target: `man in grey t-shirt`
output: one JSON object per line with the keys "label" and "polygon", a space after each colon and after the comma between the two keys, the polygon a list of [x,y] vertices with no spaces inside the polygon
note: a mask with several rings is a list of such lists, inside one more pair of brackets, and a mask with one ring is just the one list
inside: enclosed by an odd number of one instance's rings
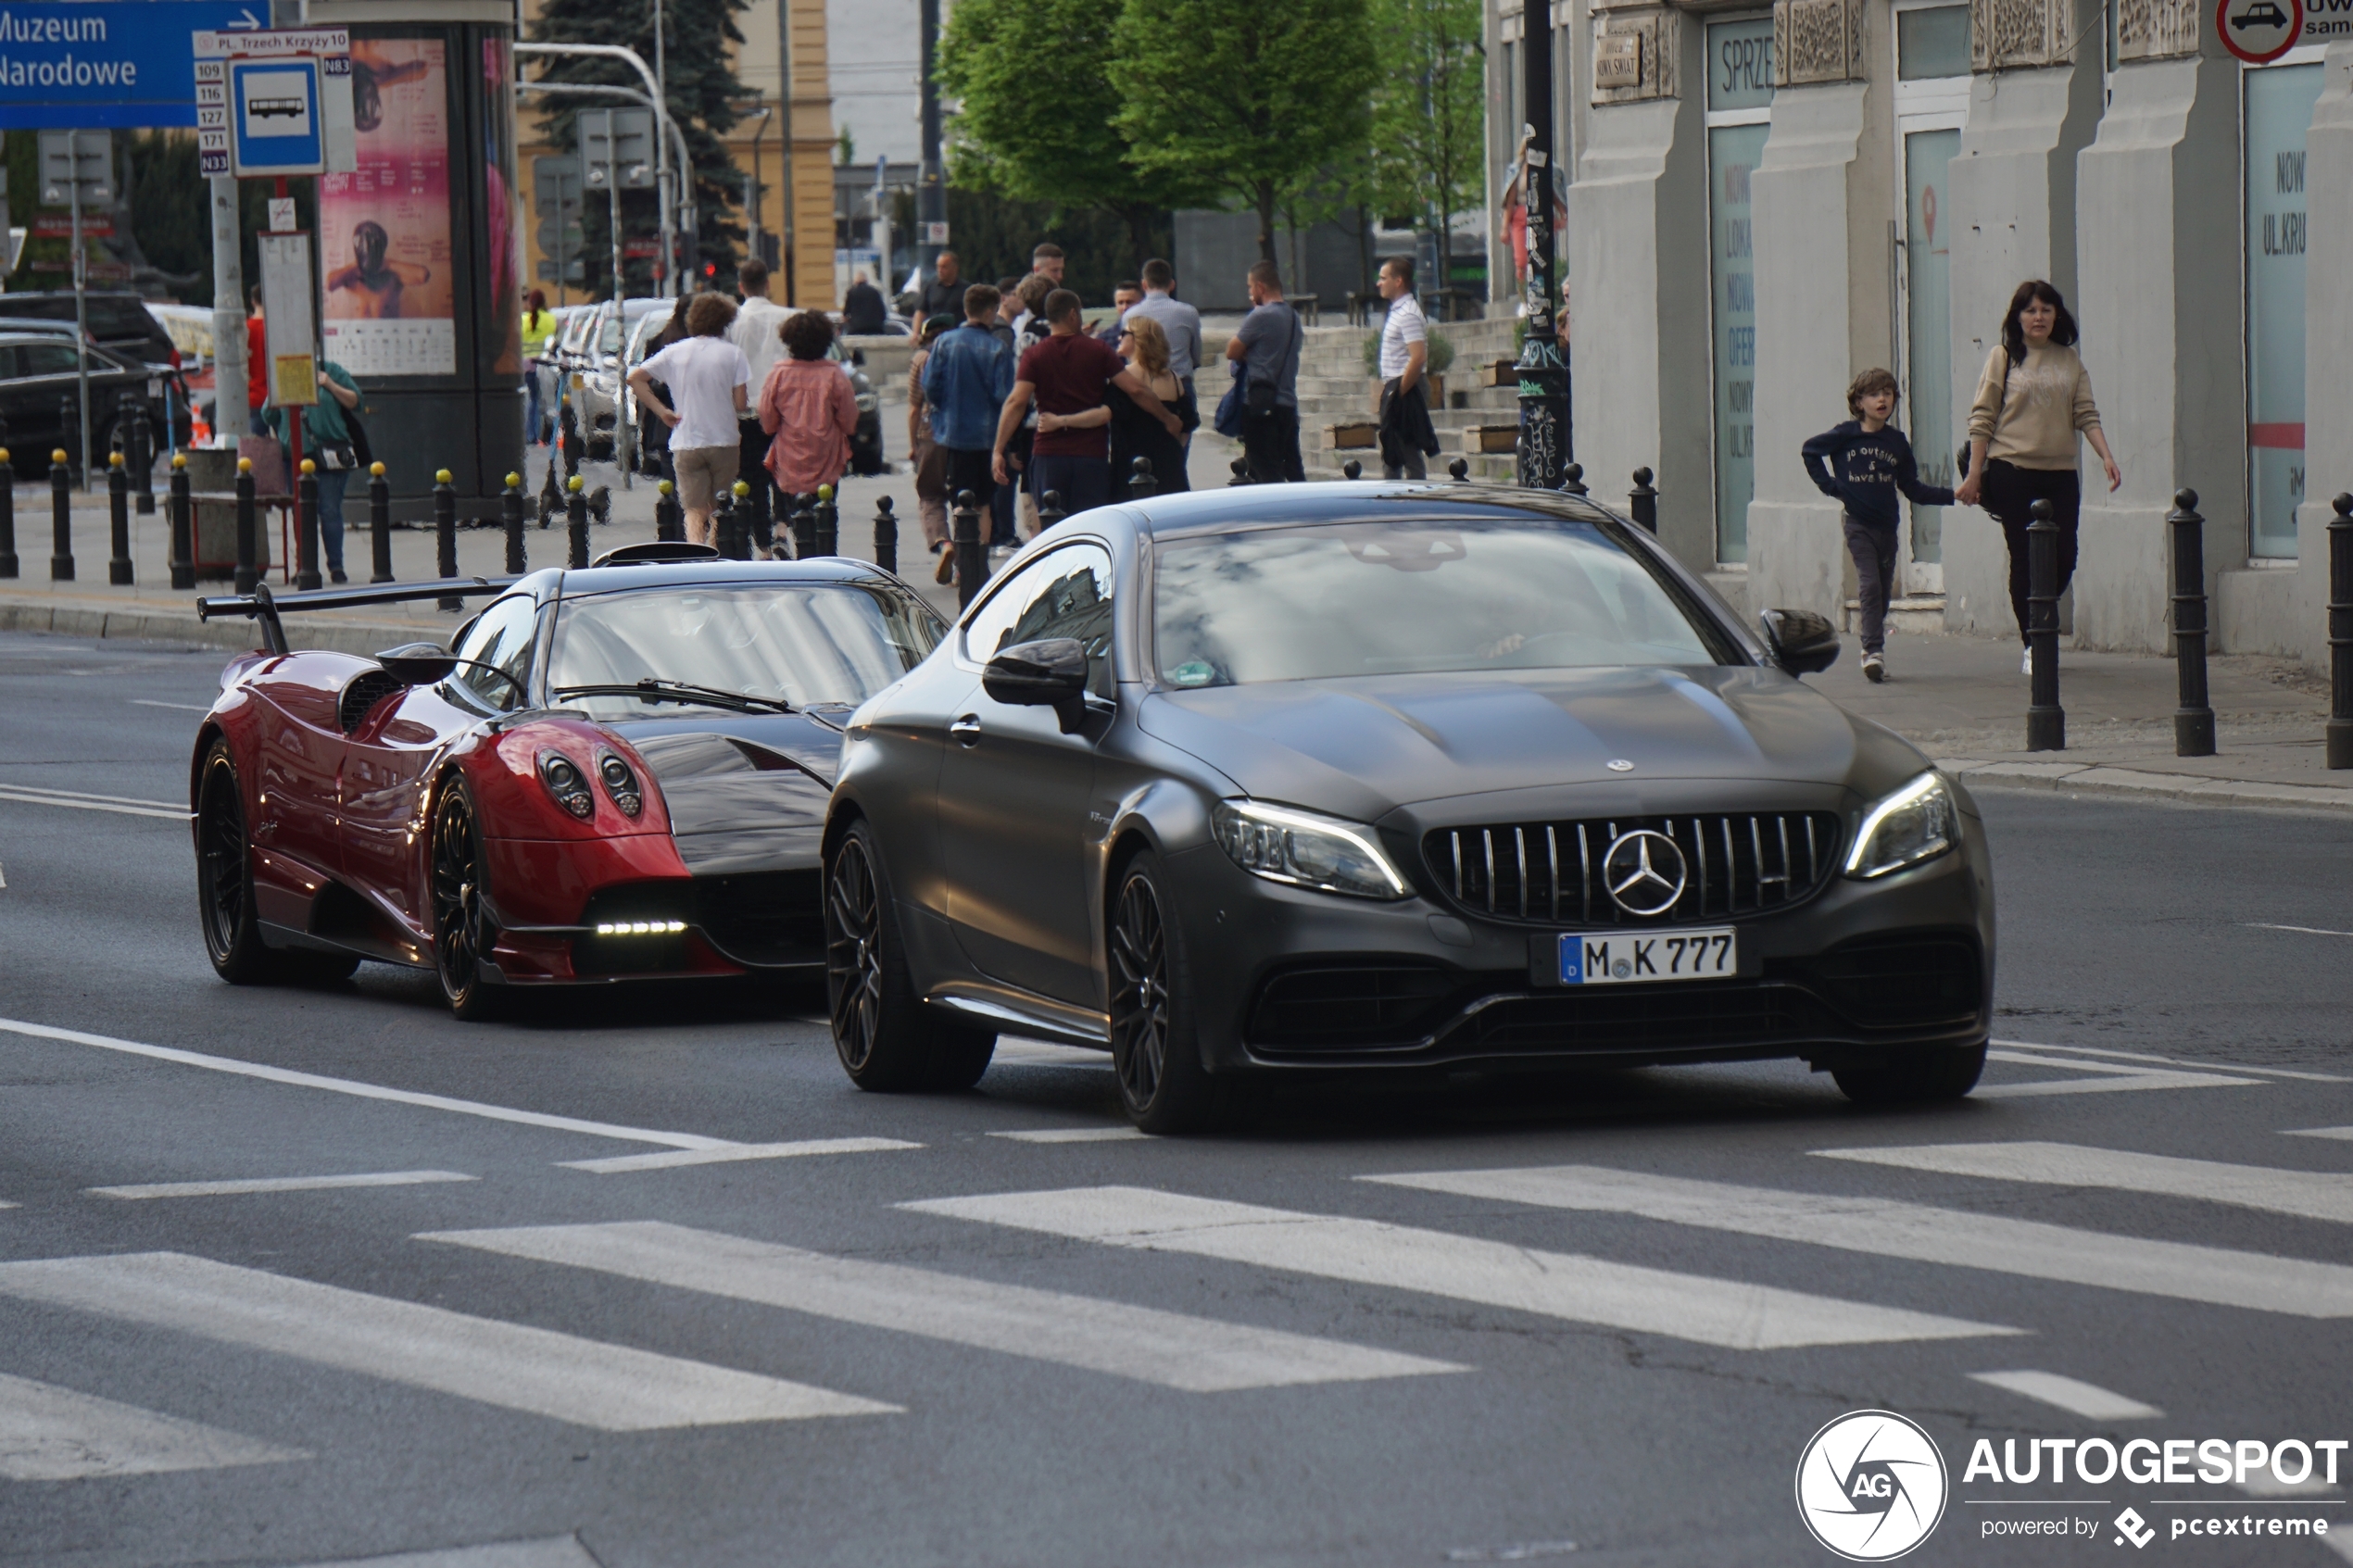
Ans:
{"label": "man in grey t-shirt", "polygon": [[1252,483],[1303,482],[1305,478],[1300,450],[1296,384],[1303,342],[1303,323],[1285,299],[1275,264],[1261,260],[1248,273],[1248,292],[1253,307],[1226,350],[1227,358],[1259,386],[1274,386],[1274,405],[1252,412],[1246,391],[1243,444]]}

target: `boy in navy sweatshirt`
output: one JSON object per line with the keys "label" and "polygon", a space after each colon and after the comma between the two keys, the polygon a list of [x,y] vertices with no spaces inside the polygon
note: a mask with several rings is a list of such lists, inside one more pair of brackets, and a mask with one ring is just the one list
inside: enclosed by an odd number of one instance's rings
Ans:
{"label": "boy in navy sweatshirt", "polygon": [[1886,369],[1873,368],[1857,376],[1847,391],[1848,407],[1856,418],[1804,443],[1802,458],[1809,476],[1823,492],[1843,500],[1845,541],[1857,571],[1863,673],[1874,684],[1884,680],[1884,622],[1897,556],[1900,512],[1897,491],[1922,506],[1953,506],[1953,491],[1919,482],[1912,450],[1903,432],[1890,423],[1900,395],[1895,379]]}

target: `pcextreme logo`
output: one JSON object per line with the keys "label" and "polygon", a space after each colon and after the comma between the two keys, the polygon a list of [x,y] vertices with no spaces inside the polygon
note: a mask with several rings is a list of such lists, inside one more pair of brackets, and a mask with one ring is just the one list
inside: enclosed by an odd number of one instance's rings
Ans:
{"label": "pcextreme logo", "polygon": [[1948,1474],[1937,1445],[1919,1424],[1894,1412],[1873,1410],[1847,1413],[1824,1425],[1806,1444],[1797,1467],[1795,1488],[1799,1513],[1808,1530],[1824,1548],[1848,1561],[1877,1563],[1901,1557],[1930,1537],[1943,1517],[1948,1498]]}

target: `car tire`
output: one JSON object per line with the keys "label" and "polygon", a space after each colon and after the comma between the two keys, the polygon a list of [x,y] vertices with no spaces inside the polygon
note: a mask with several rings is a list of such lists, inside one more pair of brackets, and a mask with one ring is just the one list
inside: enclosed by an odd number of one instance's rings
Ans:
{"label": "car tire", "polygon": [[904,941],[874,829],[863,820],[853,822],[837,845],[825,866],[824,897],[829,1015],[837,1055],[853,1085],[873,1092],[940,1092],[968,1089],[981,1078],[993,1056],[996,1033],[947,1022],[925,1006],[908,971]]}
{"label": "car tire", "polygon": [[1169,897],[1164,866],[1155,852],[1143,848],[1123,860],[1114,873],[1106,932],[1113,1062],[1123,1107],[1138,1129],[1155,1135],[1218,1131],[1236,1121],[1240,1108],[1237,1087],[1214,1080],[1202,1063],[1194,1017],[1189,949]]}
{"label": "car tire", "polygon": [[1833,1069],[1832,1075],[1839,1088],[1854,1102],[1868,1105],[1921,1104],[1955,1100],[1967,1096],[1979,1081],[1986,1058],[1987,1045],[1982,1041],[1971,1047],[1927,1049],[1881,1066]]}
{"label": "car tire", "polygon": [[219,976],[233,984],[330,983],[349,977],[360,960],[357,955],[270,947],[260,935],[241,785],[230,742],[219,737],[208,750],[198,776],[195,824],[200,923],[208,956]]}
{"label": "car tire", "polygon": [[438,790],[432,815],[433,829],[428,848],[428,881],[433,922],[434,969],[453,1014],[461,1022],[480,1022],[497,1015],[502,989],[487,978],[483,957],[495,943],[496,928],[490,919],[486,870],[479,818],[469,784],[461,774],[451,774]]}

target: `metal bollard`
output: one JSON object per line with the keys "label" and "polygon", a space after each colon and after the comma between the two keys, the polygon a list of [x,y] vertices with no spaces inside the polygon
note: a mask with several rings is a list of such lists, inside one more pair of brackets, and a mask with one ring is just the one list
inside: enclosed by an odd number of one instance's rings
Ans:
{"label": "metal bollard", "polygon": [[259,579],[258,564],[259,536],[252,459],[240,457],[237,462],[235,513],[235,555],[233,588],[238,596],[251,596]]}
{"label": "metal bollard", "polygon": [[369,495],[372,584],[395,582],[392,565],[389,485],[384,464],[378,460],[370,465]]}
{"label": "metal bollard", "polygon": [[676,499],[673,483],[667,480],[658,482],[655,513],[657,541],[677,543],[684,542],[682,511]]}
{"label": "metal bollard", "polygon": [[716,497],[710,521],[710,540],[723,558],[738,558],[736,508],[731,488],[720,492]]}
{"label": "metal bollard", "polygon": [[2028,529],[2030,550],[2030,606],[2028,637],[2032,664],[2031,694],[2027,727],[2027,750],[2065,750],[2065,718],[2059,703],[2058,680],[2057,559],[2057,532],[2051,502],[2038,499],[2032,504],[2032,521]]}
{"label": "metal bollard", "polygon": [[1228,487],[1245,485],[1250,483],[1248,460],[1243,458],[1236,458],[1229,465],[1229,470],[1233,477],[1228,482]]}
{"label": "metal bollard", "polygon": [[805,559],[814,557],[816,545],[815,497],[812,495],[801,494],[793,496],[792,526],[795,558]]}
{"label": "metal bollard", "polygon": [[1129,477],[1126,482],[1127,492],[1129,499],[1147,499],[1156,495],[1159,487],[1149,458],[1139,455],[1131,461]]}
{"label": "metal bollard", "polygon": [[2332,500],[2333,515],[2328,524],[2330,600],[2328,609],[2328,627],[2331,656],[2332,708],[2325,733],[2325,766],[2332,770],[2353,769],[2353,494],[2340,494]]}
{"label": "metal bollard", "polygon": [[[10,455],[5,446],[0,446],[0,579],[17,579],[19,573],[19,562],[16,542],[14,506],[14,488],[15,475]],[[0,426],[5,426],[5,420],[0,419]]]}
{"label": "metal bollard", "polygon": [[320,561],[319,484],[315,461],[306,458],[301,464],[296,487],[297,508],[297,568],[294,584],[298,591],[315,590],[321,586]]}
{"label": "metal bollard", "polygon": [[1582,483],[1582,469],[1580,464],[1571,463],[1564,466],[1561,490],[1567,494],[1581,496],[1590,495],[1589,488]]}
{"label": "metal bollard", "polygon": [[72,581],[75,577],[75,566],[72,549],[70,511],[72,473],[66,448],[53,449],[51,479],[53,505],[53,554],[50,575],[53,581]]}
{"label": "metal bollard", "polygon": [[538,526],[543,529],[549,527],[553,517],[561,511],[563,504],[563,490],[557,472],[558,465],[555,453],[551,452],[538,497],[537,511]]}
{"label": "metal bollard", "polygon": [[957,492],[951,517],[951,525],[959,608],[967,608],[977,596],[988,576],[987,557],[977,497],[971,490]]}
{"label": "metal bollard", "polygon": [[1049,490],[1038,497],[1038,513],[1040,531],[1058,525],[1069,516],[1060,492]]}
{"label": "metal bollard", "polygon": [[1629,520],[1655,535],[1657,532],[1657,492],[1653,486],[1654,471],[1645,466],[1632,471],[1634,488],[1629,494]]}
{"label": "metal bollard", "polygon": [[2176,509],[2168,515],[2174,565],[2172,628],[2178,669],[2179,705],[2174,719],[2177,756],[2200,758],[2216,754],[2215,716],[2208,699],[2207,661],[2208,635],[2208,599],[2204,590],[2202,518],[2196,510],[2198,498],[2195,490],[2185,488],[2176,492]]}
{"label": "metal bollard", "polygon": [[84,455],[82,437],[81,411],[76,396],[70,393],[61,395],[59,425],[64,445],[59,449],[68,452],[69,471],[79,480]]}
{"label": "metal bollard", "polygon": [[752,499],[752,487],[749,482],[738,479],[731,487],[731,494],[735,536],[735,558],[749,560],[755,557],[754,509]]}
{"label": "metal bollard", "polygon": [[1457,458],[1449,462],[1448,470],[1451,479],[1456,483],[1468,483],[1468,464],[1466,458]]}
{"label": "metal bollard", "polygon": [[[195,585],[195,573],[193,557],[193,503],[185,453],[174,452],[171,458],[168,505],[170,533],[170,581],[173,590],[193,589]],[[5,464],[5,455],[0,453],[0,464]]]}
{"label": "metal bollard", "polygon": [[157,508],[152,472],[156,453],[153,423],[150,411],[144,398],[137,398],[132,403],[132,436],[128,457],[136,511],[143,516],[153,516]]}
{"label": "metal bollard", "polygon": [[585,439],[582,433],[575,405],[568,399],[562,406],[560,417],[560,450],[563,459],[566,483],[577,476],[585,453]]}
{"label": "metal bollard", "polygon": [[589,564],[589,522],[585,481],[575,473],[567,482],[568,568],[574,570],[584,569]]}
{"label": "metal bollard", "polygon": [[898,521],[895,515],[893,499],[887,495],[878,498],[876,514],[874,521],[874,559],[882,570],[895,574],[897,570]]}
{"label": "metal bollard", "polygon": [[527,571],[524,533],[526,499],[521,473],[510,472],[500,499],[506,546],[505,571],[510,574],[522,574]]}
{"label": "metal bollard", "polygon": [[1353,482],[1361,479],[1363,470],[1361,463],[1353,458],[1342,464],[1342,475],[1345,480]]}
{"label": "metal bollard", "polygon": [[128,465],[123,453],[118,450],[110,454],[108,479],[108,497],[111,549],[108,570],[108,581],[111,585],[132,585],[134,581],[134,571],[131,552]]}
{"label": "metal bollard", "polygon": [[822,557],[833,557],[838,554],[838,520],[835,488],[832,484],[821,485],[817,493],[815,543],[817,554]]}
{"label": "metal bollard", "polygon": [[[436,537],[436,575],[445,580],[456,577],[458,572],[456,536],[455,497],[451,471],[445,469],[436,471],[433,499]],[[435,603],[442,611],[456,612],[463,608],[463,600],[457,597],[441,597]]]}

